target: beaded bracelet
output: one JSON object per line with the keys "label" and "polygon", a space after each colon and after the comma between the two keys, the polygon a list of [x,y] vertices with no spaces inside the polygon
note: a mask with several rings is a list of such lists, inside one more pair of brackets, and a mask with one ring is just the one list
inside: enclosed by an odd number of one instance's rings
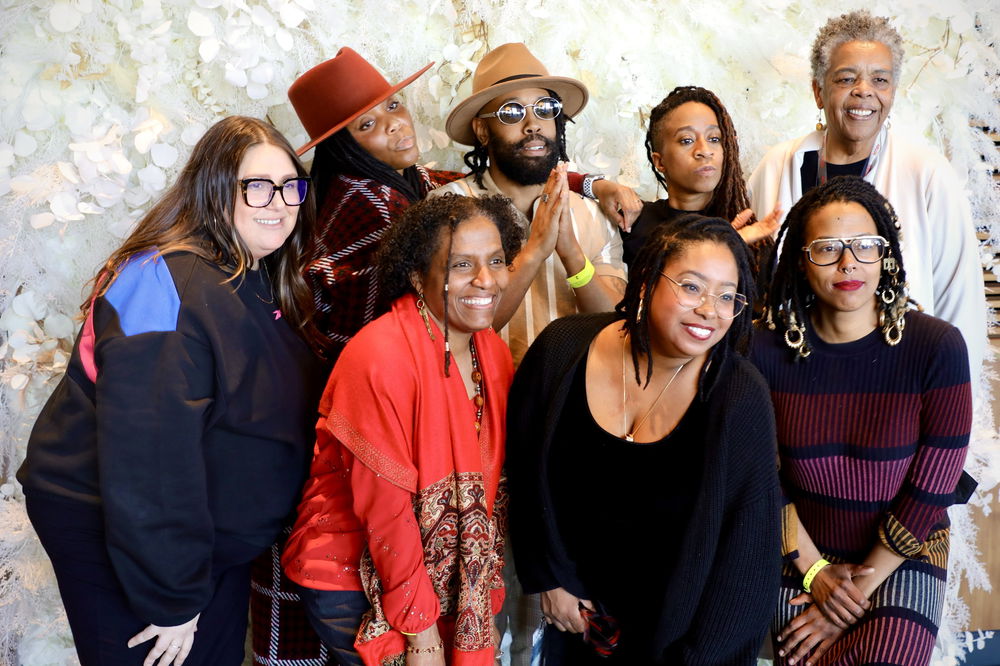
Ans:
{"label": "beaded bracelet", "polygon": [[803,588],[807,593],[811,592],[811,585],[815,578],[821,570],[831,563],[821,557],[810,567],[803,577],[803,582],[802,584]]}
{"label": "beaded bracelet", "polygon": [[405,647],[407,653],[414,654],[432,654],[442,650],[444,644],[440,642],[435,645],[426,647],[416,647],[408,645]]}
{"label": "beaded bracelet", "polygon": [[586,286],[593,278],[595,274],[595,269],[589,258],[585,258],[585,266],[576,274],[567,278],[567,282],[571,288],[577,289]]}

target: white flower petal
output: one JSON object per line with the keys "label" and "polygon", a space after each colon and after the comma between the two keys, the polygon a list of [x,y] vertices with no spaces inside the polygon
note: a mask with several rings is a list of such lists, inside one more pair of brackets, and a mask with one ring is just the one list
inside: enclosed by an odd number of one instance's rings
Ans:
{"label": "white flower petal", "polygon": [[274,74],[274,70],[273,65],[269,62],[265,62],[253,68],[250,73],[250,80],[259,84],[268,84],[273,80]]}
{"label": "white flower petal", "polygon": [[53,28],[59,32],[66,33],[75,30],[81,21],[82,17],[81,13],[68,2],[58,1],[51,6],[49,13],[49,21]]}
{"label": "white flower petal", "polygon": [[80,182],[79,174],[73,164],[63,161],[58,161],[57,166],[61,174],[65,179],[74,184],[79,184]]}
{"label": "white flower petal", "polygon": [[294,39],[290,33],[282,28],[278,28],[275,33],[275,37],[278,44],[284,51],[291,51],[294,46]]}
{"label": "white flower petal", "polygon": [[155,193],[162,191],[166,185],[166,177],[164,172],[158,167],[154,165],[148,165],[137,172],[142,187],[148,192]]}
{"label": "white flower petal", "polygon": [[105,213],[104,209],[90,202],[80,202],[77,207],[81,213],[95,215]]}
{"label": "white flower petal", "polygon": [[[48,308],[42,299],[33,290],[28,290],[16,295],[10,304],[15,313],[31,320],[42,320],[48,313]],[[18,333],[23,331],[19,331],[10,337],[12,344]]]}
{"label": "white flower petal", "polygon": [[19,195],[28,194],[41,185],[41,184],[34,176],[28,175],[23,175],[21,176],[16,176],[10,180],[9,185],[12,191]]}
{"label": "white flower petal", "polygon": [[215,29],[209,14],[198,10],[192,9],[188,16],[187,26],[196,36],[203,37],[208,37],[214,35]]}
{"label": "white flower petal", "polygon": [[15,154],[13,146],[7,143],[0,143],[0,168],[6,168],[12,166],[15,160]]}
{"label": "white flower petal", "polygon": [[[29,378],[27,375],[19,373],[12,376],[9,381],[11,388],[16,391],[20,391],[28,384]],[[13,495],[13,488],[12,484],[4,484],[4,486],[0,486],[0,494],[7,495]],[[11,486],[11,493],[5,493],[3,489],[7,486]]]}
{"label": "white flower petal", "polygon": [[16,155],[23,157],[31,155],[37,150],[38,145],[36,140],[28,134],[22,131],[17,131],[14,136],[14,141],[13,150]]}
{"label": "white flower petal", "polygon": [[263,99],[269,95],[269,91],[267,86],[255,83],[249,83],[246,87],[247,94],[251,99],[258,100]]}
{"label": "white flower petal", "polygon": [[163,168],[168,168],[174,165],[178,157],[178,150],[171,145],[164,143],[157,143],[151,147],[151,154],[154,164]]}
{"label": "white flower petal", "polygon": [[237,68],[230,63],[226,63],[225,70],[225,80],[235,87],[246,87],[248,80],[245,71]]}
{"label": "white flower petal", "polygon": [[59,192],[50,198],[49,202],[51,211],[59,221],[76,221],[84,219],[83,215],[79,213],[77,208],[78,200],[72,193],[66,192]]}
{"label": "white flower petal", "polygon": [[306,18],[306,14],[300,9],[292,3],[288,3],[280,10],[280,16],[283,23],[290,28],[295,28]]}
{"label": "white flower petal", "polygon": [[51,213],[41,213],[30,216],[30,224],[32,228],[37,229],[43,228],[49,226],[55,222],[55,216]]}
{"label": "white flower petal", "polygon": [[164,34],[169,31],[172,24],[172,20],[167,20],[152,30],[150,33],[151,36],[158,36]]}
{"label": "white flower petal", "polygon": [[137,133],[134,139],[134,145],[137,151],[142,154],[146,154],[150,149],[157,137],[156,133],[146,130]]}
{"label": "white flower petal", "polygon": [[69,317],[60,313],[53,313],[46,317],[43,323],[43,329],[46,335],[52,338],[68,338],[72,337],[75,331],[73,320]]}
{"label": "white flower petal", "polygon": [[222,4],[222,0],[196,0],[196,4],[197,4],[201,7],[210,9],[218,7]]}
{"label": "white flower petal", "polygon": [[194,123],[184,129],[181,134],[181,138],[184,143],[190,146],[194,146],[204,133],[206,130],[205,126],[199,123]]}
{"label": "white flower petal", "polygon": [[124,175],[130,174],[133,168],[131,163],[122,152],[118,151],[112,153],[109,160],[114,171],[119,174]]}
{"label": "white flower petal", "polygon": [[221,44],[216,38],[213,37],[203,38],[199,47],[199,54],[204,62],[208,63],[215,59],[215,58],[219,52]]}

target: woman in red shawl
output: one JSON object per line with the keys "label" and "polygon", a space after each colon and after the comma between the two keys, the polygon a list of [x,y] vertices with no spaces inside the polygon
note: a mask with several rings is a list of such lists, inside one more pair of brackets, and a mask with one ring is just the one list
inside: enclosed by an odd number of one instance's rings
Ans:
{"label": "woman in red shawl", "polygon": [[344,636],[343,607],[364,592],[370,606],[359,619],[355,646],[365,664],[493,664],[496,650],[492,619],[503,601],[502,560],[506,496],[501,475],[505,431],[504,417],[512,367],[509,351],[490,326],[521,238],[509,201],[501,197],[474,198],[447,196],[415,203],[387,233],[379,257],[380,286],[395,298],[390,312],[364,327],[346,346],[331,375],[320,406],[315,454],[298,517],[283,558],[288,576],[301,585],[309,618],[328,644]]}

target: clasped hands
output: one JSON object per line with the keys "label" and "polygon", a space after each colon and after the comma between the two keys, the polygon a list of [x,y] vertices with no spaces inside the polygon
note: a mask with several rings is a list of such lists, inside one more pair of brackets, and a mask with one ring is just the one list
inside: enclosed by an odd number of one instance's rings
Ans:
{"label": "clasped hands", "polygon": [[[811,604],[805,611],[790,621],[782,630],[777,638],[782,647],[778,651],[779,656],[788,656],[788,664],[796,664],[813,650],[812,659],[819,657],[827,651],[845,631],[861,619],[871,605],[866,595],[854,583],[853,578],[874,574],[874,568],[865,565],[847,564],[830,564],[821,569],[812,581],[810,593],[803,592],[789,601],[792,606]],[[812,660],[805,662],[806,666],[812,666]]]}

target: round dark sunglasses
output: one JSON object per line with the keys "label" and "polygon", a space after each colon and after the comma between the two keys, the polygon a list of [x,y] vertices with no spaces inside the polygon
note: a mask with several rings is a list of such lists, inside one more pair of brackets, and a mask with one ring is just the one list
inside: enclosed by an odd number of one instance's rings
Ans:
{"label": "round dark sunglasses", "polygon": [[542,120],[551,120],[559,116],[562,110],[562,102],[552,97],[543,97],[538,99],[532,104],[524,105],[515,101],[508,101],[503,104],[494,112],[479,114],[477,118],[487,118],[494,117],[502,123],[508,125],[513,125],[522,121],[526,116],[529,107],[535,117]]}

